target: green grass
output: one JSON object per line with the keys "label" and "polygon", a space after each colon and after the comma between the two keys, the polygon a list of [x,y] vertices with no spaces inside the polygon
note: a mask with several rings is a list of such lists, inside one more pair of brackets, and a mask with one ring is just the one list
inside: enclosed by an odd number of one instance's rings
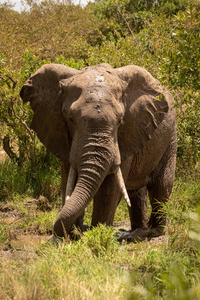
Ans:
{"label": "green grass", "polygon": [[[52,196],[52,210],[48,212],[39,210],[30,200],[31,190],[22,194],[23,186],[20,187],[21,192],[16,193],[12,191],[23,182],[19,175],[4,180],[6,191],[12,181],[12,188],[4,199],[7,202],[1,202],[2,207],[0,226],[0,299],[81,299],[142,299],[146,300],[161,299],[178,300],[187,299],[191,300],[200,299],[200,277],[199,273],[200,265],[200,210],[198,206],[200,198],[199,194],[200,180],[197,176],[177,177],[171,199],[165,208],[168,214],[168,223],[167,227],[168,239],[159,240],[151,243],[147,242],[126,245],[120,245],[115,238],[115,232],[113,228],[101,225],[85,233],[79,241],[55,245],[45,241],[51,236],[52,227],[59,212],[59,205],[58,198]],[[124,201],[120,202],[115,218],[115,224],[119,225],[123,220],[128,221],[128,210]],[[92,202],[86,210],[85,222],[90,224],[92,209]],[[46,175],[52,183],[54,179],[53,171]],[[1,168],[5,170],[11,173],[5,164]],[[8,222],[10,215],[15,218]],[[41,243],[39,239],[46,240]],[[42,174],[38,174],[40,179]]]}
{"label": "green grass", "polygon": [[45,244],[36,250],[34,257],[26,257],[24,253],[16,259],[6,259],[1,263],[0,284],[0,295],[2,299],[192,299],[190,300],[199,299],[199,260],[200,256],[198,251],[193,249],[179,249],[179,252],[168,247],[164,250],[162,246],[155,248],[154,247],[142,248],[138,252],[137,245],[120,247],[112,236],[110,228],[100,226],[99,228],[87,233],[81,240],[75,243],[63,244],[57,246]]}
{"label": "green grass", "polygon": [[37,197],[41,195],[45,196],[50,200],[54,200],[60,196],[60,190],[61,180],[60,167],[58,161],[50,155],[49,161],[45,164],[41,158],[34,168],[31,169],[30,162],[25,161],[20,167],[16,162],[8,160],[0,164],[0,202],[5,200],[9,198],[14,198],[19,195],[23,196],[28,196]]}
{"label": "green grass", "polygon": [[7,242],[9,239],[9,232],[8,227],[5,223],[0,221],[0,244]]}

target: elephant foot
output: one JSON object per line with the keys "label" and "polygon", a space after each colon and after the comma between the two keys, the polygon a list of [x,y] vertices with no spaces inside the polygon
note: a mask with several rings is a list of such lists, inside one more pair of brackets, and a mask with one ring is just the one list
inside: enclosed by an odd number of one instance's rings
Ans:
{"label": "elephant foot", "polygon": [[128,243],[136,243],[141,242],[145,240],[149,241],[153,238],[158,237],[165,234],[165,232],[163,229],[163,228],[158,227],[156,228],[138,228],[135,230],[134,231],[130,230],[128,231],[124,230],[120,230],[120,232],[117,232],[116,236],[119,242],[125,241]]}
{"label": "elephant foot", "polygon": [[79,229],[81,233],[83,233],[91,229],[91,226],[85,224],[85,226],[83,223],[82,225],[77,227],[78,229],[78,231]]}
{"label": "elephant foot", "polygon": [[63,242],[63,239],[62,239],[58,237],[57,238],[55,234],[53,234],[53,235],[47,242],[47,244],[51,244],[58,245]]}
{"label": "elephant foot", "polygon": [[80,234],[74,232],[70,232],[70,234],[66,236],[68,237],[63,238],[57,237],[57,236],[53,234],[53,236],[49,239],[47,243],[49,244],[53,244],[58,246],[59,244],[66,243],[70,243],[70,241],[76,241],[80,240],[81,237]]}
{"label": "elephant foot", "polygon": [[73,227],[69,234],[70,241],[71,240],[76,241],[80,240],[83,233],[91,229],[91,226],[86,225],[82,224],[81,226],[75,226],[77,225],[73,226]]}
{"label": "elephant foot", "polygon": [[79,225],[78,227],[74,225],[72,227],[70,231],[67,235],[66,237],[61,238],[57,236],[54,233],[53,236],[48,240],[48,244],[49,243],[53,244],[58,245],[63,242],[69,243],[71,241],[77,241],[81,239],[81,234],[91,229],[91,226],[86,225],[82,224],[81,227]]}

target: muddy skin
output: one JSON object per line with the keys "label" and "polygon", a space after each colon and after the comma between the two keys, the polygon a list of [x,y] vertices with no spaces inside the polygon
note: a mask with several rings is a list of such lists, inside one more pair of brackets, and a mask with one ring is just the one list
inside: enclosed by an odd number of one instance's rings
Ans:
{"label": "muddy skin", "polygon": [[[48,64],[43,66],[29,78],[22,88],[20,95],[24,102],[29,102],[34,112],[32,126],[42,143],[62,161],[62,199],[63,207],[54,225],[54,236],[62,237],[71,232],[73,225],[77,224],[84,229],[82,217],[85,209],[93,198],[94,202],[91,225],[96,226],[99,222],[112,226],[116,209],[122,197],[126,199],[129,206],[130,223],[132,231],[123,236],[123,239],[134,240],[139,234],[142,239],[151,235],[161,235],[165,232],[166,216],[161,204],[167,202],[171,193],[174,179],[176,156],[176,143],[175,112],[172,95],[161,86],[159,82],[148,73],[145,69],[131,65],[115,69],[108,64],[103,64],[86,68],[80,71],[59,64]],[[152,213],[148,221],[146,213],[146,195],[148,191],[152,209]]]}

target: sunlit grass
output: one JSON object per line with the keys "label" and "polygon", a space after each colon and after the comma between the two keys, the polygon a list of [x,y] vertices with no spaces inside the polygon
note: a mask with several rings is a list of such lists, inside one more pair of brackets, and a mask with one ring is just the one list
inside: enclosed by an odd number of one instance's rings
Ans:
{"label": "sunlit grass", "polygon": [[[117,241],[114,228],[101,225],[81,235],[81,239],[75,242],[54,244],[46,241],[51,238],[52,228],[59,211],[58,200],[52,201],[52,211],[42,211],[34,204],[33,197],[16,193],[10,194],[10,201],[3,203],[6,207],[5,212],[1,212],[0,233],[0,299],[109,299],[142,299],[146,300],[161,299],[179,300],[186,299],[192,300],[200,299],[200,277],[199,273],[200,263],[199,237],[200,231],[199,222],[200,214],[197,208],[200,198],[199,194],[200,180],[196,177],[187,176],[187,177],[177,177],[171,198],[165,207],[168,216],[167,237],[151,243],[145,242],[136,244],[120,245]],[[122,199],[115,217],[115,224],[121,224],[125,220],[128,224],[128,208]],[[86,211],[84,223],[90,224],[92,211],[92,201]],[[13,213],[14,219],[9,221],[9,213]]]}

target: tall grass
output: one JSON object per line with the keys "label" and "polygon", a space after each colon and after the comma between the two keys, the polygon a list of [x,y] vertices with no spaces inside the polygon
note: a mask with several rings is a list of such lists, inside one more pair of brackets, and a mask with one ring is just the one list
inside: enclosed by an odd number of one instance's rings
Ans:
{"label": "tall grass", "polygon": [[35,167],[31,167],[30,162],[26,161],[21,165],[18,165],[16,161],[12,161],[8,160],[0,164],[0,202],[14,195],[20,195],[38,197],[39,195],[43,195],[52,200],[59,196],[60,196],[60,187],[61,183],[60,168],[59,163],[52,155],[48,154],[49,158],[45,163],[43,157],[38,158],[38,161]]}
{"label": "tall grass", "polygon": [[165,248],[161,245],[160,247],[140,247],[140,252],[135,245],[121,247],[114,238],[110,239],[110,229],[105,227],[101,227],[92,232],[88,232],[79,242],[67,244],[61,244],[57,246],[47,244],[40,247],[34,254],[18,252],[18,256],[13,259],[4,258],[1,262],[0,285],[0,295],[1,299],[128,299],[199,299],[200,295],[199,282],[200,277],[199,272],[199,259],[200,257],[198,249],[184,249],[174,250],[169,247]]}
{"label": "tall grass", "polygon": [[[200,213],[197,205],[200,199],[199,194],[200,178],[178,177],[175,182],[173,194],[166,208],[168,215],[168,233],[167,238],[159,239],[149,243],[145,242],[137,244],[120,245],[115,238],[115,232],[112,228],[101,225],[85,233],[79,241],[55,245],[49,242],[37,247],[33,244],[31,249],[23,246],[9,250],[8,243],[12,245],[13,231],[24,228],[28,229],[31,224],[38,227],[41,233],[45,233],[47,228],[51,227],[58,211],[42,212],[26,211],[20,222],[15,222],[12,226],[4,223],[2,218],[0,228],[2,235],[1,243],[7,245],[7,251],[0,251],[0,299],[132,299],[170,299],[178,300],[187,299],[191,300],[200,299],[200,250],[199,246],[200,226]],[[127,209],[122,201],[114,222],[119,223],[126,214]],[[87,222],[91,217],[91,206],[87,213]]]}

